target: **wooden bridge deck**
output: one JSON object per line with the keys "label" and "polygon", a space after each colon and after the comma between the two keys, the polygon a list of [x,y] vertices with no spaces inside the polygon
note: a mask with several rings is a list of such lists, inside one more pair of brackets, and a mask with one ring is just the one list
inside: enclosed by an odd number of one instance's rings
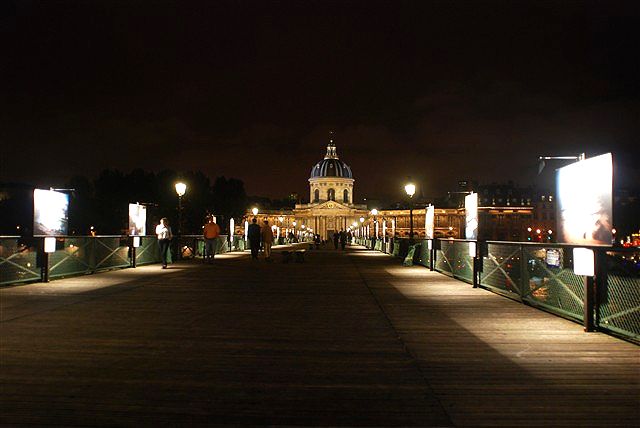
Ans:
{"label": "wooden bridge deck", "polygon": [[637,426],[640,414],[640,347],[600,333],[583,334],[581,326],[419,267],[401,267],[398,259],[356,247],[345,252],[330,250],[308,251],[305,263],[255,262],[245,255],[221,255],[212,266],[186,261],[164,270],[150,266],[50,282],[0,289],[0,424],[115,426],[168,425],[474,426]]}

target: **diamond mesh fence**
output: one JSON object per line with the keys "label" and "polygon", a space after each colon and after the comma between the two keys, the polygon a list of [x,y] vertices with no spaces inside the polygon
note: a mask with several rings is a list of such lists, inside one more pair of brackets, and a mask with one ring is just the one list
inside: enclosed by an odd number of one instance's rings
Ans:
{"label": "diamond mesh fence", "polygon": [[469,249],[470,242],[464,241],[453,241],[453,256],[450,260],[452,269],[453,276],[466,282],[473,283],[473,257],[470,256]]}
{"label": "diamond mesh fence", "polygon": [[426,267],[430,267],[430,251],[428,248],[428,244],[429,240],[422,240],[420,243],[418,254],[416,261],[416,263]]}
{"label": "diamond mesh fence", "polygon": [[521,272],[521,246],[517,244],[497,244],[492,243],[488,244],[488,250],[482,261],[482,271],[480,277],[480,285],[502,294],[506,294],[519,300],[521,299],[521,288],[520,284]]}
{"label": "diamond mesh fence", "polygon": [[605,289],[599,295],[599,303],[597,320],[599,328],[629,337],[636,341],[640,341],[640,251],[618,251],[616,252],[607,252],[606,258],[608,274]]}
{"label": "diamond mesh fence", "polygon": [[160,252],[157,237],[153,235],[146,236],[142,236],[140,242],[140,246],[136,250],[136,264],[141,265],[157,263],[161,262]]}
{"label": "diamond mesh fence", "polygon": [[28,240],[17,237],[0,237],[0,285],[14,284],[37,281],[41,280],[41,272],[38,255],[37,246],[38,241],[32,239]]}
{"label": "diamond mesh fence", "polygon": [[526,268],[523,273],[522,286],[522,299],[534,306],[538,306],[554,313],[580,321],[584,320],[584,278],[573,273],[572,247],[544,246],[523,246],[523,256],[526,263]]}
{"label": "diamond mesh fence", "polygon": [[86,274],[109,269],[129,267],[129,250],[127,237],[113,236],[103,236],[99,237],[71,237],[57,238],[56,251],[49,255],[49,278],[53,279],[70,276]]}
{"label": "diamond mesh fence", "polygon": [[439,240],[440,248],[436,250],[436,257],[435,270],[449,276],[453,276],[452,262],[455,258],[455,254],[454,241],[450,240]]}

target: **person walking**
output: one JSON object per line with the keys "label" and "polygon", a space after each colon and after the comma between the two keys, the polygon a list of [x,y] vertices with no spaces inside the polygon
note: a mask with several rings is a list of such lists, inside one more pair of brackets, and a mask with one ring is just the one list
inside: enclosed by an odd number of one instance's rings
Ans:
{"label": "person walking", "polygon": [[339,238],[342,251],[343,249],[344,251],[346,246],[347,240],[347,235],[345,231],[343,229],[339,234]]}
{"label": "person walking", "polygon": [[339,234],[338,232],[334,232],[333,234],[333,238],[334,248],[336,250],[338,249],[339,239]]}
{"label": "person walking", "polygon": [[167,269],[167,263],[168,253],[172,236],[171,227],[169,226],[169,222],[167,218],[161,218],[160,223],[156,227],[156,233],[160,250],[161,259],[162,263],[162,269]]}
{"label": "person walking", "polygon": [[252,259],[258,260],[258,252],[260,247],[261,239],[261,227],[257,224],[257,220],[258,219],[254,218],[248,228],[247,235],[250,245]]}
{"label": "person walking", "polygon": [[220,227],[215,222],[213,216],[207,217],[207,222],[203,228],[203,234],[205,241],[205,252],[203,262],[207,262],[212,263],[214,259],[217,250],[218,238],[220,235]]}
{"label": "person walking", "polygon": [[261,236],[263,251],[264,251],[265,261],[271,261],[270,256],[271,258],[271,249],[273,242],[273,232],[267,220],[263,220],[263,225],[261,231]]}

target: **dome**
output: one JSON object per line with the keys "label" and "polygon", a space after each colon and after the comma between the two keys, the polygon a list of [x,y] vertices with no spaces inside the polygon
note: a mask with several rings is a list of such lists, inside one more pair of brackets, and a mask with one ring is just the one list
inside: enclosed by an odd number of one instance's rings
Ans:
{"label": "dome", "polygon": [[351,168],[345,163],[340,160],[337,155],[335,145],[331,142],[327,147],[327,153],[324,159],[317,163],[311,170],[310,178],[332,177],[336,177],[352,179],[353,178]]}

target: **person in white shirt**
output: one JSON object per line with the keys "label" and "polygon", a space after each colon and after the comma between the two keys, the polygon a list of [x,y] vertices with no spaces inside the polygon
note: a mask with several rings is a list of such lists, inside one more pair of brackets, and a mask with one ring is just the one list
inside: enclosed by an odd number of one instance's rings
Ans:
{"label": "person in white shirt", "polygon": [[158,238],[162,263],[162,269],[167,269],[167,254],[169,250],[170,244],[172,238],[172,234],[168,219],[163,217],[160,222],[156,227],[156,234]]}

